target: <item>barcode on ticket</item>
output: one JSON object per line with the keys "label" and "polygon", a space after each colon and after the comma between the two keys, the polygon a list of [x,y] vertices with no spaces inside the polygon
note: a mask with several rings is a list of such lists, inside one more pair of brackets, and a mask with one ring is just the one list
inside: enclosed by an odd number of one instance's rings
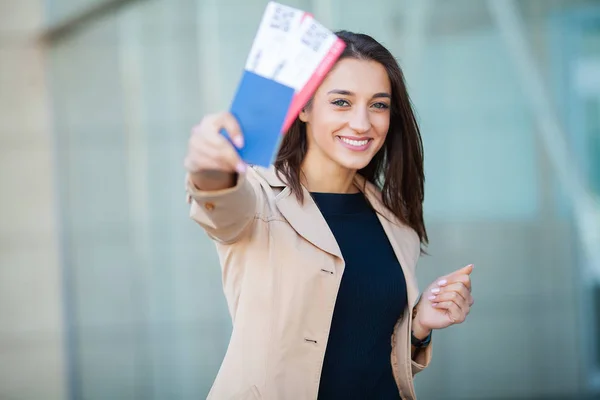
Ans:
{"label": "barcode on ticket", "polygon": [[294,88],[298,91],[302,89],[327,55],[337,38],[334,34],[309,15],[304,18],[297,29],[290,33],[289,40],[281,54],[283,61],[277,70],[277,75],[272,77],[277,81]]}
{"label": "barcode on ticket", "polygon": [[286,7],[287,8],[277,5],[274,10],[273,14],[270,21],[270,28],[281,30],[285,32],[289,32],[291,26],[293,21],[296,14],[296,10],[292,10]]}
{"label": "barcode on ticket", "polygon": [[301,42],[307,46],[315,52],[318,52],[320,48],[323,43],[330,35],[330,31],[321,25],[313,21],[307,30],[302,37]]}

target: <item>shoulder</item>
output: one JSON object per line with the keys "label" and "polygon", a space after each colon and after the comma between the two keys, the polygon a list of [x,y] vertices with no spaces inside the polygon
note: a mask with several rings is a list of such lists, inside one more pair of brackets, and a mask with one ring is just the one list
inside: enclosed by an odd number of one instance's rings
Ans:
{"label": "shoulder", "polygon": [[255,180],[266,186],[273,188],[281,187],[282,188],[286,186],[286,184],[280,177],[276,170],[273,166],[267,168],[263,167],[255,166],[251,166],[248,170],[248,175],[250,178]]}
{"label": "shoulder", "polygon": [[255,188],[255,190],[259,190],[263,196],[265,201],[268,201],[268,199],[276,197],[287,185],[281,180],[274,167],[267,168],[255,166],[250,166],[245,174],[247,179]]}
{"label": "shoulder", "polygon": [[254,166],[249,166],[245,174],[245,179],[253,188],[256,194],[257,204],[257,211],[261,214],[268,217],[276,213],[277,207],[276,205],[278,196],[285,188],[286,186],[277,175],[273,167],[269,168]]}

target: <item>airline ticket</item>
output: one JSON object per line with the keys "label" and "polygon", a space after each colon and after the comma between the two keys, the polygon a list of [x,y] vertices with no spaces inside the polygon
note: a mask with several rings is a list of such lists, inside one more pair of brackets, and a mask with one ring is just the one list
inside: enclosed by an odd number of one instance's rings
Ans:
{"label": "airline ticket", "polygon": [[268,167],[274,160],[283,134],[288,128],[334,64],[345,47],[344,42],[316,20],[312,15],[301,10],[274,2],[269,2],[262,17],[258,30],[246,61],[245,68],[231,107],[231,112],[238,120],[244,136],[244,147],[238,150],[242,159],[248,164]]}

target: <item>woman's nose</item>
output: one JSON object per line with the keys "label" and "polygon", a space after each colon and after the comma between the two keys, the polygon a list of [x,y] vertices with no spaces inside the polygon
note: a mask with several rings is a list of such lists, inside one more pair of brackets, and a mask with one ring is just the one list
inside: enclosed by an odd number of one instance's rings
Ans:
{"label": "woman's nose", "polygon": [[358,133],[364,133],[370,130],[371,124],[369,117],[368,111],[365,109],[360,108],[360,109],[356,108],[354,113],[353,113],[349,122],[349,127]]}

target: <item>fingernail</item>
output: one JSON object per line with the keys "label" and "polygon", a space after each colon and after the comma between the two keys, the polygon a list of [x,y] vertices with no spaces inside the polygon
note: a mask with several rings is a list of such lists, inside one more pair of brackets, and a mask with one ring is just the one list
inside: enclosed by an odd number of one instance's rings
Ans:
{"label": "fingernail", "polygon": [[246,164],[242,162],[239,162],[236,167],[236,171],[241,174],[242,172],[243,174],[246,170]]}
{"label": "fingernail", "polygon": [[438,283],[439,286],[443,286],[443,285],[447,284],[447,280],[443,279],[444,280],[440,280]]}
{"label": "fingernail", "polygon": [[429,300],[433,300],[437,297],[434,295],[430,296],[428,298]]}
{"label": "fingernail", "polygon": [[434,288],[430,291],[433,293],[438,293],[440,292],[440,288]]}
{"label": "fingernail", "polygon": [[432,303],[433,308],[434,307],[437,307],[439,303]]}
{"label": "fingernail", "polygon": [[232,140],[234,144],[237,148],[242,148],[243,146],[243,139],[241,137],[237,136],[232,139]]}

